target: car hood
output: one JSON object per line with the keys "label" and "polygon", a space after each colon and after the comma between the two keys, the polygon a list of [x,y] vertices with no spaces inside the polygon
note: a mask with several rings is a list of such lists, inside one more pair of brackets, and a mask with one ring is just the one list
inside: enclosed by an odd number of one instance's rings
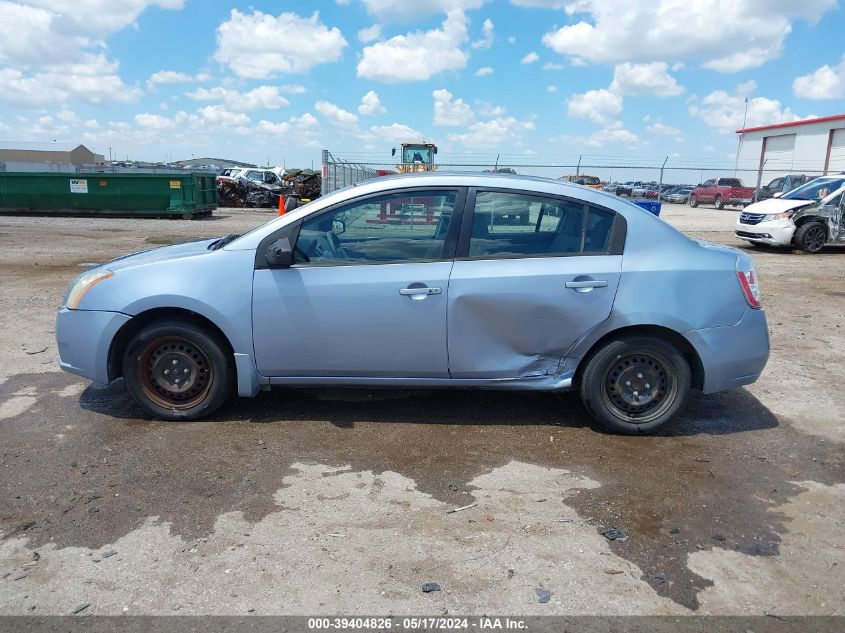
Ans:
{"label": "car hood", "polygon": [[775,198],[771,198],[749,205],[743,211],[747,213],[772,214],[777,214],[796,209],[813,204],[814,201],[806,200]]}
{"label": "car hood", "polygon": [[221,238],[212,238],[167,246],[163,246],[122,256],[105,263],[103,266],[114,272],[125,269],[157,262],[175,260],[209,253],[209,245]]}

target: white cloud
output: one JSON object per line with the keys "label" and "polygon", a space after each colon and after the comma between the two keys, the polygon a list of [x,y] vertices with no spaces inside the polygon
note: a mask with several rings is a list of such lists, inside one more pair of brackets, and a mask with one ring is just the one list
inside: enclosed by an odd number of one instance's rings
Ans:
{"label": "white cloud", "polygon": [[542,69],[545,70],[562,70],[564,67],[564,65],[559,63],[553,62],[548,62],[543,64]]}
{"label": "white cloud", "polygon": [[88,55],[79,63],[55,64],[46,70],[29,74],[17,69],[7,68],[0,68],[0,101],[25,106],[44,106],[62,103],[72,99],[93,104],[120,102],[126,103],[136,101],[142,92],[137,87],[127,86],[117,74],[118,64],[108,60],[102,55]]}
{"label": "white cloud", "polygon": [[499,146],[506,142],[515,144],[521,140],[523,132],[532,130],[536,127],[532,121],[520,121],[511,116],[473,123],[465,134],[453,133],[447,135],[448,140],[472,148],[489,148]]}
{"label": "white cloud", "polygon": [[481,116],[498,118],[505,114],[506,111],[504,107],[495,105],[486,101],[476,101],[476,112]]}
{"label": "white cloud", "polygon": [[511,44],[515,44],[516,42],[516,37],[514,36],[509,36],[507,39],[508,43]]}
{"label": "white cloud", "polygon": [[353,128],[357,123],[358,119],[357,115],[343,109],[332,103],[325,101],[317,101],[315,104],[315,110],[322,116],[335,126],[343,128]]}
{"label": "white cloud", "polygon": [[487,66],[478,69],[474,74],[475,76],[480,77],[487,76],[494,73],[494,68]]}
{"label": "white cloud", "polygon": [[185,93],[189,98],[200,101],[218,101],[223,103],[229,110],[242,112],[265,109],[276,109],[288,106],[290,102],[280,94],[281,89],[277,86],[262,85],[252,90],[242,93],[235,90],[219,87],[209,88],[199,88],[193,92]]}
{"label": "white cloud", "polygon": [[369,129],[370,134],[377,139],[386,140],[395,142],[421,140],[424,138],[422,133],[406,125],[397,123],[385,126],[371,126]]}
{"label": "white cloud", "polygon": [[547,92],[551,93],[555,93],[559,92],[558,86],[550,85],[547,88]]}
{"label": "white cloud", "polygon": [[587,118],[599,124],[604,124],[615,119],[622,112],[623,99],[618,95],[606,89],[600,89],[572,95],[567,102],[567,113],[570,117]]}
{"label": "white cloud", "polygon": [[622,63],[615,66],[613,80],[610,86],[611,91],[621,95],[652,95],[662,97],[668,97],[680,95],[685,90],[677,82],[675,78],[668,74],[668,65],[663,61],[643,64]]}
{"label": "white cloud", "polygon": [[845,98],[845,54],[839,64],[835,67],[825,64],[809,74],[797,77],[793,83],[793,92],[797,97],[814,100],[840,99]]}
{"label": "white cloud", "polygon": [[245,114],[241,112],[233,112],[229,110],[222,104],[206,106],[197,110],[194,114],[190,115],[189,121],[191,125],[200,126],[211,125],[215,126],[228,127],[242,126],[246,125],[250,122],[250,118]]}
{"label": "white cloud", "polygon": [[135,22],[139,15],[149,7],[154,6],[174,10],[180,9],[185,5],[185,0],[121,0],[117,3],[113,0],[86,0],[73,3],[69,3],[65,0],[28,0],[27,4],[39,7],[58,15],[61,21],[76,30],[101,35],[117,31]]}
{"label": "white cloud", "polygon": [[378,24],[374,24],[370,26],[360,29],[357,34],[358,40],[364,43],[367,43],[378,39],[381,35],[381,26]]}
{"label": "white cloud", "polygon": [[302,94],[306,92],[306,90],[304,86],[296,84],[286,84],[279,86],[279,91],[283,93],[290,94]]}
{"label": "white cloud", "polygon": [[369,13],[382,21],[412,22],[422,18],[440,13],[448,13],[455,10],[461,11],[477,9],[484,5],[487,0],[429,0],[425,2],[403,2],[395,0],[363,0]]}
{"label": "white cloud", "polygon": [[453,94],[449,91],[445,89],[439,89],[433,91],[432,95],[434,99],[434,115],[433,124],[437,126],[466,126],[472,123],[474,119],[474,114],[470,106],[460,98],[453,100]]}
{"label": "white cloud", "polygon": [[460,70],[466,66],[468,55],[459,48],[468,40],[466,16],[460,11],[450,11],[440,28],[400,35],[364,48],[357,69],[357,77],[388,83],[394,83],[426,80],[441,72],[449,70]]}
{"label": "white cloud", "polygon": [[539,60],[539,56],[536,52],[532,51],[524,56],[521,60],[521,64],[531,64]]}
{"label": "white cloud", "polygon": [[[714,91],[702,98],[692,98],[687,110],[690,115],[703,121],[705,125],[723,133],[730,133],[742,127],[745,110],[745,97],[755,87],[747,83],[736,87],[732,93],[720,90]],[[750,127],[794,121],[801,119],[788,107],[783,107],[780,101],[763,97],[749,98],[746,126]]]}
{"label": "white cloud", "polygon": [[311,147],[319,146],[320,142],[321,127],[318,120],[309,112],[297,117],[290,117],[286,122],[273,122],[266,120],[260,120],[256,127],[257,132],[262,135],[278,136],[280,141],[283,142]]}
{"label": "white cloud", "polygon": [[638,136],[623,127],[621,123],[618,122],[595,132],[585,139],[583,139],[584,144],[591,147],[600,148],[609,144],[623,144],[633,149],[639,141]]}
{"label": "white cloud", "polygon": [[137,125],[152,130],[163,130],[175,128],[177,124],[171,119],[161,115],[146,113],[140,113],[135,115],[134,119]]}
{"label": "white cloud", "polygon": [[647,2],[633,2],[629,0],[579,0],[566,5],[566,12],[573,19],[572,23],[547,33],[543,38],[543,43],[559,54],[598,63],[637,63],[659,61],[695,61],[708,68],[722,72],[735,72],[757,67],[780,54],[785,39],[792,29],[791,23],[798,19],[813,21],[836,5],[836,0],[805,0],[801,2],[788,2],[784,0],[734,0],[728,3],[717,0],[699,0],[695,2],[679,2],[675,0],[651,0]]}
{"label": "white cloud", "polygon": [[664,124],[659,120],[647,127],[647,131],[652,134],[673,137],[678,142],[683,141],[683,135],[680,129]]}
{"label": "white cloud", "polygon": [[485,19],[483,23],[482,32],[482,38],[473,42],[472,47],[479,50],[487,50],[491,48],[493,44],[495,36],[493,22],[489,19]]}
{"label": "white cloud", "polygon": [[566,7],[570,2],[572,0],[511,0],[511,3],[516,6],[531,8],[562,9]]}
{"label": "white cloud", "polygon": [[150,87],[161,84],[172,84],[189,83],[202,81],[206,81],[211,77],[206,73],[200,73],[193,75],[182,72],[166,70],[162,70],[154,73],[148,78],[147,83]]}
{"label": "white cloud", "polygon": [[358,107],[358,111],[361,115],[366,116],[385,113],[386,109],[381,103],[378,94],[374,91],[370,89],[362,98],[361,104]]}
{"label": "white cloud", "polygon": [[321,22],[317,11],[307,18],[293,13],[282,13],[277,17],[257,11],[247,14],[232,8],[229,19],[217,28],[217,49],[213,58],[229,67],[236,76],[254,79],[264,79],[280,73],[305,73],[316,65],[338,61],[347,42],[337,27],[329,28]]}

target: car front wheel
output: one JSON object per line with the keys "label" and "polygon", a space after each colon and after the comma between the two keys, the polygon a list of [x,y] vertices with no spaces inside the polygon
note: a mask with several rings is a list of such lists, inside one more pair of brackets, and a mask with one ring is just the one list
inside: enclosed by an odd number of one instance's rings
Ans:
{"label": "car front wheel", "polygon": [[671,420],[685,406],[691,386],[691,370],[684,356],[671,344],[659,338],[650,336],[632,336],[609,341],[590,358],[580,379],[580,395],[585,406],[594,418],[610,430],[626,434],[641,434],[653,432]]}
{"label": "car front wheel", "polygon": [[692,208],[696,208],[698,205],[698,201],[695,195],[691,195],[688,200],[689,204]]}
{"label": "car front wheel", "polygon": [[127,390],[136,402],[156,418],[171,420],[192,420],[210,415],[226,402],[233,390],[234,374],[227,344],[219,336],[188,320],[178,319],[162,319],[146,325],[130,341],[123,356],[123,374]]}
{"label": "car front wheel", "polygon": [[794,240],[796,245],[801,249],[810,253],[816,253],[820,252],[826,243],[827,235],[825,227],[822,223],[813,221],[803,224],[796,232]]}

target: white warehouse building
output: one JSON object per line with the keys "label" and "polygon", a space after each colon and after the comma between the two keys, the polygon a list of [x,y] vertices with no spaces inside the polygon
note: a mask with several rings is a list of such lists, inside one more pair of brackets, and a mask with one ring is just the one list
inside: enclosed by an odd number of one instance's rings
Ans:
{"label": "white warehouse building", "polygon": [[761,171],[764,179],[789,174],[833,174],[845,172],[845,114],[736,130],[739,135],[738,152],[738,165]]}

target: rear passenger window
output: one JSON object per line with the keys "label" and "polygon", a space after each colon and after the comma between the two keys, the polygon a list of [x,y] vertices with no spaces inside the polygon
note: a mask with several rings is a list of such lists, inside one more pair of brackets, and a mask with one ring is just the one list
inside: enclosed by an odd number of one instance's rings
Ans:
{"label": "rear passenger window", "polygon": [[598,253],[607,251],[610,234],[612,228],[614,216],[612,213],[592,207],[589,207],[587,219],[583,252]]}
{"label": "rear passenger window", "polygon": [[476,196],[468,254],[472,258],[557,255],[570,255],[585,252],[595,254],[607,251],[614,217],[612,212],[590,207],[580,202],[511,193],[478,191]]}

